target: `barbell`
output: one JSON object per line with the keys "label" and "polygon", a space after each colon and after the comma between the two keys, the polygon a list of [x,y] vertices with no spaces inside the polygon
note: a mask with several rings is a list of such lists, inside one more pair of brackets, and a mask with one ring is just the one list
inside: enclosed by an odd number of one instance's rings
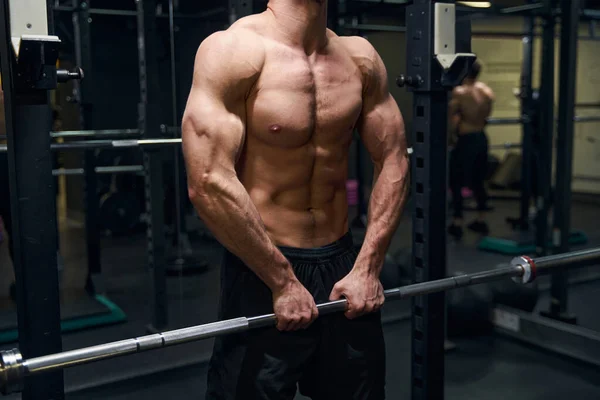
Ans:
{"label": "barbell", "polygon": [[[82,150],[107,149],[108,148],[116,149],[135,148],[158,148],[170,145],[181,145],[183,139],[179,138],[159,138],[157,139],[134,139],[112,140],[93,140],[73,141],[62,143],[51,143],[50,148],[53,151]],[[0,145],[0,153],[8,151],[7,145]]]}
{"label": "barbell", "polygon": [[[0,352],[0,392],[4,395],[21,391],[24,377],[33,375],[146,351],[236,333],[240,333],[253,329],[262,328],[276,325],[276,317],[273,313],[254,317],[242,317],[159,333],[42,356],[24,359],[18,349],[14,349]],[[592,249],[543,257],[534,259],[524,256],[514,258],[507,267],[475,273],[467,274],[385,290],[386,301],[391,301],[440,292],[467,286],[480,284],[507,278],[511,278],[522,285],[533,282],[538,276],[559,268],[582,266],[600,261],[600,248]],[[343,299],[317,305],[320,316],[345,311],[347,307],[347,301]]]}

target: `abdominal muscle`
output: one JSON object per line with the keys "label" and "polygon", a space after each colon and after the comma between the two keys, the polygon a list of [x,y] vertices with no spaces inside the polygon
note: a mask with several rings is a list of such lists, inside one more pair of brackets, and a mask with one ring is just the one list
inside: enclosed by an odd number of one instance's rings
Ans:
{"label": "abdominal muscle", "polygon": [[319,157],[320,151],[315,151],[313,146],[309,144],[302,148],[292,149],[272,148],[268,150],[262,146],[255,153],[248,146],[246,152],[238,164],[238,176],[248,192],[262,219],[268,234],[276,245],[300,248],[314,248],[324,246],[341,238],[348,230],[348,209],[345,184],[347,177],[347,150],[344,157]]}

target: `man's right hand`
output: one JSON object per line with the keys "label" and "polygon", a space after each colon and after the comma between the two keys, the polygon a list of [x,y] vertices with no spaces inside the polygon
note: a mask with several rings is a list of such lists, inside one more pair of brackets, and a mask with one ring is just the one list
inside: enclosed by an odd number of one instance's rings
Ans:
{"label": "man's right hand", "polygon": [[273,306],[277,321],[277,329],[281,331],[293,331],[308,328],[318,316],[318,311],[313,297],[303,285],[297,279],[296,278],[280,290],[273,291]]}

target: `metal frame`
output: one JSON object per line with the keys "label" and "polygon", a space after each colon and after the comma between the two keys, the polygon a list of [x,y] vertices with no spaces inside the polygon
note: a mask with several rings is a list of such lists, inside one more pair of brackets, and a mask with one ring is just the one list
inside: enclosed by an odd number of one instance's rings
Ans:
{"label": "metal frame", "polygon": [[503,306],[497,306],[493,311],[493,321],[497,333],[514,338],[547,351],[600,367],[600,333],[591,330],[566,323],[538,316],[518,310]]}
{"label": "metal frame", "polygon": [[537,200],[536,233],[536,252],[538,256],[546,255],[548,251],[548,217],[551,199],[553,148],[553,141],[555,128],[554,117],[554,95],[555,43],[555,17],[550,13],[555,0],[544,0],[544,4],[548,11],[543,18],[543,28],[541,70],[540,105],[540,122],[539,126],[540,134],[540,153],[538,177],[538,188],[539,192]]}
{"label": "metal frame", "polygon": [[[195,14],[188,14],[174,13],[173,17],[177,19],[205,19],[222,14],[225,14],[227,10],[225,7],[218,7],[214,9]],[[92,8],[88,11],[93,15],[101,15],[124,16],[137,16],[137,11],[129,10],[103,9]],[[52,11],[63,12],[61,11],[70,12],[76,12],[76,7],[61,6],[56,7],[52,7]],[[156,15],[157,18],[170,18],[169,14],[161,14]]]}
{"label": "metal frame", "polygon": [[232,24],[239,19],[250,15],[254,13],[255,9],[254,0],[228,0],[229,20],[230,24]]}
{"label": "metal frame", "polygon": [[140,133],[138,129],[112,129],[110,130],[86,130],[70,131],[50,132],[50,136],[53,138],[79,138],[83,137],[104,138],[118,137],[122,139],[129,137],[139,137]]}
{"label": "metal frame", "polygon": [[[160,330],[168,326],[168,305],[166,281],[166,244],[164,224],[163,200],[164,196],[163,181],[163,155],[160,150],[147,150],[144,154],[146,211],[150,217],[147,229],[149,267],[152,272],[154,320],[148,329],[152,330]],[[139,115],[139,129],[144,138],[152,140],[160,137],[161,115],[161,108],[160,104],[161,94],[159,80],[160,74],[158,63],[158,37],[155,14],[156,0],[137,1],[137,20],[140,92]]]}
{"label": "metal frame", "polygon": [[[560,84],[557,139],[556,146],[557,151],[556,166],[555,200],[553,221],[554,253],[563,253],[569,250],[570,221],[573,162],[574,130],[574,122],[577,68],[577,36],[579,25],[580,0],[561,0],[562,17],[561,22],[561,39],[559,80]],[[547,315],[553,318],[574,322],[574,317],[567,315],[568,279],[566,272],[561,271],[552,276],[551,297],[551,307]]]}
{"label": "metal frame", "polygon": [[[341,28],[361,31],[392,32],[406,32],[406,26],[387,24],[362,24],[358,22],[356,16],[368,10],[372,10],[376,7],[394,7],[391,9],[407,6],[412,0],[337,0],[343,8],[342,19],[339,24]],[[544,7],[544,0],[540,0],[535,3],[511,7],[500,7],[494,6],[488,9],[473,8],[459,5],[455,9],[463,14],[462,19],[475,19],[511,16],[520,16],[529,17],[555,15],[559,13],[560,9]],[[595,41],[600,39],[595,33],[595,22],[600,19],[600,11],[593,9],[581,9],[579,13],[579,20],[590,22],[589,36],[578,36],[578,40],[588,40]],[[522,38],[528,35],[527,31],[520,32],[473,31],[472,36],[491,37]],[[368,8],[360,7],[356,9],[352,6],[359,3],[375,3]],[[535,37],[543,36],[539,32],[534,32]],[[350,22],[344,17],[350,17]]]}
{"label": "metal frame", "polygon": [[[52,166],[48,152],[50,144],[49,125],[51,118],[48,90],[56,86],[40,80],[40,75],[33,77],[26,86],[23,81],[26,77],[21,74],[21,67],[36,67],[28,64],[28,58],[35,58],[37,54],[31,54],[30,45],[21,43],[18,62],[11,41],[11,24],[18,8],[10,12],[10,7],[23,0],[0,0],[0,60],[3,80],[8,151],[11,207],[13,218],[13,238],[14,260],[17,290],[17,309],[19,345],[25,357],[36,357],[62,350],[60,323],[60,311],[57,260],[56,216],[54,182],[51,172]],[[64,399],[63,374],[60,370],[47,375],[29,378],[24,381],[23,399],[28,400],[44,398]],[[58,57],[58,45],[53,50],[51,42],[39,43],[38,56],[43,54],[49,57],[44,60],[37,59],[45,73],[55,74],[55,65],[49,66],[52,56]],[[30,0],[23,11],[39,13],[47,21],[47,10],[45,1],[37,1],[37,5]],[[48,27],[44,32],[35,32],[48,37]]]}
{"label": "metal frame", "polygon": [[[436,1],[416,0],[406,10],[407,42],[407,76],[420,83],[418,87],[409,89],[413,92],[412,154],[411,171],[412,190],[414,202],[413,219],[413,282],[417,283],[444,278],[446,274],[446,233],[445,226],[446,216],[447,126],[448,89],[440,85],[441,69],[434,57],[434,18]],[[445,298],[442,292],[414,298],[412,302],[412,399],[443,399],[444,391]]]}
{"label": "metal frame", "polygon": [[[96,167],[95,170],[97,174],[111,174],[124,173],[122,174],[131,173],[140,173],[144,172],[144,166],[140,165],[123,165],[121,166],[114,166]],[[62,168],[60,169],[56,169],[52,171],[53,176],[65,176],[80,175],[84,175],[85,171],[84,168],[80,168],[66,169]]]}
{"label": "metal frame", "polygon": [[[175,264],[179,267],[179,271],[182,272],[185,265],[185,261],[183,255],[183,238],[185,227],[185,216],[184,212],[185,208],[184,199],[181,192],[181,188],[186,185],[182,172],[183,167],[182,162],[181,148],[175,147],[173,151],[174,169],[173,167],[174,181],[174,190],[175,212],[174,222],[176,249]],[[174,0],[168,0],[169,30],[171,87],[172,115],[171,123],[175,126],[179,125],[178,122],[177,91],[176,58],[174,14]],[[181,138],[181,132],[179,131],[176,136]]]}
{"label": "metal frame", "polygon": [[533,70],[534,48],[535,17],[528,15],[525,19],[525,30],[527,35],[523,37],[523,62],[521,78],[521,94],[522,136],[521,197],[520,195],[519,224],[521,230],[528,230],[529,208],[532,193],[531,187],[532,183],[531,163],[533,158],[533,137],[535,134],[533,117],[534,113],[533,92]]}
{"label": "metal frame", "polygon": [[[85,72],[86,78],[90,83],[84,82],[76,82],[75,86],[80,112],[80,129],[85,130],[93,129],[93,86],[90,82],[93,78],[92,55],[91,47],[90,0],[72,0],[73,8],[73,21],[76,62]],[[86,289],[92,295],[98,285],[102,290],[101,269],[101,256],[99,224],[99,202],[97,194],[98,186],[98,181],[95,170],[96,162],[96,156],[93,150],[84,152],[83,156],[84,172],[84,199],[88,278]]]}
{"label": "metal frame", "polygon": [[[73,141],[62,143],[51,143],[50,148],[51,151],[77,151],[109,148],[116,149],[141,148],[145,149],[150,148],[155,149],[170,145],[181,145],[183,139],[177,138],[159,138],[155,139],[145,139],[123,140],[95,140]],[[0,152],[7,152],[8,148],[7,145],[0,145]]]}

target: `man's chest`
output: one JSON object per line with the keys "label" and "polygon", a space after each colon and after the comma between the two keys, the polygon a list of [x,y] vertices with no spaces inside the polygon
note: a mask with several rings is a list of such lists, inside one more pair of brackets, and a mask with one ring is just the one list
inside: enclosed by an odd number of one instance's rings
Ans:
{"label": "man's chest", "polygon": [[267,142],[280,145],[298,146],[311,140],[321,142],[344,140],[350,136],[362,110],[362,102],[363,84],[360,72],[351,59],[336,53],[319,56],[312,60],[298,55],[284,52],[275,52],[269,56],[254,90],[247,101],[248,125],[253,135]]}

